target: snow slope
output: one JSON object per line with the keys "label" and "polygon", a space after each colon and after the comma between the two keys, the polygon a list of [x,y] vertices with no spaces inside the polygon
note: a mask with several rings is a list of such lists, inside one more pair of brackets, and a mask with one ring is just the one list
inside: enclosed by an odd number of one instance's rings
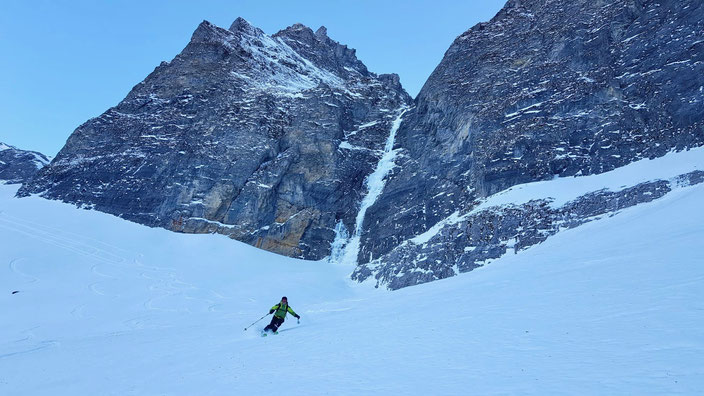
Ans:
{"label": "snow slope", "polygon": [[[0,395],[110,395],[341,394],[703,394],[704,390],[704,210],[704,184],[676,190],[660,199],[553,236],[544,243],[460,276],[388,293],[348,282],[349,267],[284,258],[217,235],[186,235],[140,226],[108,215],[38,198],[13,199],[16,186],[0,186]],[[258,337],[265,320],[246,332],[242,329],[261,316],[284,294],[302,318],[300,326],[289,318],[278,336]]]}

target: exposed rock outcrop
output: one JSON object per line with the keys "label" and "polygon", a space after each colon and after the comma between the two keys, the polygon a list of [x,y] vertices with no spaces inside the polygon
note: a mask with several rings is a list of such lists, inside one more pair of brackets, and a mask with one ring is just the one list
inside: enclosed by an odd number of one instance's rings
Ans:
{"label": "exposed rock outcrop", "polygon": [[49,158],[43,154],[33,151],[22,150],[0,142],[0,183],[9,184],[18,184],[23,183],[31,179],[39,170],[50,162]]}
{"label": "exposed rock outcrop", "polygon": [[[379,274],[410,266],[405,255],[392,252],[407,240],[424,232],[454,212],[469,213],[480,199],[518,184],[547,179],[605,172],[643,158],[659,157],[671,151],[704,145],[704,3],[697,0],[678,0],[654,2],[635,0],[602,1],[582,0],[510,0],[492,21],[479,24],[458,37],[424,86],[398,132],[397,147],[400,151],[397,166],[376,204],[367,211],[359,260],[362,265],[379,260]],[[435,256],[455,257],[446,247],[436,246]],[[394,287],[414,284],[425,279],[407,279],[394,283]],[[458,260],[441,264],[444,269]],[[457,245],[470,246],[467,240]]]}

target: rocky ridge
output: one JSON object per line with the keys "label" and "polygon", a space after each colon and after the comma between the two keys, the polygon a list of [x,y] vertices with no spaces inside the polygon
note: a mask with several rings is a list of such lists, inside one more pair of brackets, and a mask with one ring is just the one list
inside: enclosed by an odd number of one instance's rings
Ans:
{"label": "rocky ridge", "polygon": [[43,167],[50,163],[50,158],[38,152],[23,150],[17,148],[0,142],[0,183],[9,184],[19,184],[29,180]]}

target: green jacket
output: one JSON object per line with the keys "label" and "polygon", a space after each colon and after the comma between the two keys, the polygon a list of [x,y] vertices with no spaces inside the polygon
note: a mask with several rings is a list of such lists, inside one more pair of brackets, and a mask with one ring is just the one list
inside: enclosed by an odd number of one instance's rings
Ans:
{"label": "green jacket", "polygon": [[274,316],[284,319],[287,313],[287,312],[292,314],[293,316],[298,317],[298,315],[286,304],[284,304],[278,303],[271,308],[270,313],[274,311]]}

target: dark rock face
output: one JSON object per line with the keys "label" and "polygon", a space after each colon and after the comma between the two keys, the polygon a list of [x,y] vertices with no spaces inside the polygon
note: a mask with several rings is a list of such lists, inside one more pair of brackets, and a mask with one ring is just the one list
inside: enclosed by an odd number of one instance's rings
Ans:
{"label": "dark rock face", "polygon": [[148,225],[195,233],[218,232],[273,252],[309,259],[319,259],[329,254],[335,225],[340,219],[351,228],[362,193],[363,178],[373,170],[398,109],[412,102],[395,75],[372,74],[355,56],[355,51],[328,38],[324,27],[315,32],[299,24],[269,36],[240,18],[227,31],[204,21],[194,33],[188,46],[170,62],[163,62],[118,105],[77,128],[56,158],[30,183],[23,185],[18,195],[33,193],[93,208]]}
{"label": "dark rock face", "polygon": [[[395,149],[377,166],[394,120],[412,103],[395,75],[375,75],[356,58],[355,51],[330,39],[324,26],[314,32],[300,23],[269,36],[240,18],[227,30],[202,22],[184,51],[170,62],[163,62],[118,105],[78,128],[54,161],[20,189],[19,195],[33,193],[90,207],[142,223],[183,232],[217,232],[271,251],[300,258],[317,259],[330,255],[332,241],[347,262],[348,252],[359,258],[353,280],[373,279],[392,290],[469,271],[511,251],[533,246],[558,232],[662,196],[675,188],[704,182],[702,171],[617,189],[588,192],[560,206],[547,197],[488,208],[478,207],[488,197],[515,185],[554,178],[600,174],[639,160],[704,145],[704,4],[699,0],[510,0],[496,17],[465,32],[454,41],[395,131]],[[377,167],[374,182],[365,205],[359,203],[367,193],[364,180]]]}
{"label": "dark rock face", "polygon": [[29,180],[43,167],[47,165],[50,161],[48,157],[38,152],[22,150],[13,147],[0,142],[0,183],[11,184],[16,184],[23,183]]}
{"label": "dark rock face", "polygon": [[[640,159],[659,157],[670,151],[704,145],[704,3],[698,0],[647,1],[635,0],[596,1],[590,0],[511,0],[492,21],[477,25],[457,38],[424,86],[398,132],[396,146],[400,151],[397,166],[377,203],[367,211],[359,260],[362,265],[383,256],[391,267],[410,265],[407,255],[389,253],[410,238],[425,231],[454,212],[467,213],[477,204],[478,200],[517,184],[566,176],[598,174]],[[418,283],[423,278],[394,281],[393,287]],[[454,249],[436,246],[439,258]]]}
{"label": "dark rock face", "polygon": [[600,190],[583,195],[559,207],[553,207],[550,199],[537,199],[526,203],[496,206],[470,213],[456,220],[422,243],[409,240],[385,255],[358,267],[352,277],[360,282],[373,276],[376,280],[376,286],[384,285],[391,290],[445,278],[480,267],[500,257],[510,251],[517,252],[544,241],[561,230],[576,227],[588,222],[617,214],[620,210],[663,197],[673,189],[704,183],[704,171],[694,171],[669,180],[658,180],[640,184],[617,191]]}

